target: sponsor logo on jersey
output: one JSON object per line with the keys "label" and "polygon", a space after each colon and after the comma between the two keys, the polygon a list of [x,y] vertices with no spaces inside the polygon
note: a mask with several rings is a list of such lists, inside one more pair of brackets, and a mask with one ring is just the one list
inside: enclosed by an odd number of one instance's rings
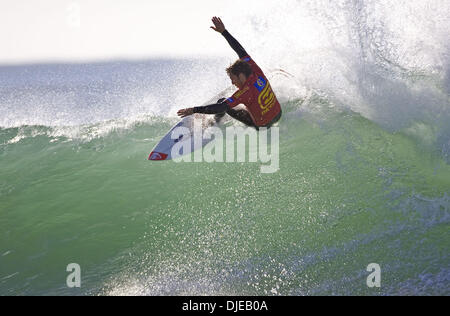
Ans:
{"label": "sponsor logo on jersey", "polygon": [[257,89],[259,92],[263,92],[262,91],[266,85],[266,80],[262,77],[258,77],[257,81],[254,84],[254,85]]}
{"label": "sponsor logo on jersey", "polygon": [[272,90],[270,84],[262,77],[258,77],[257,81],[254,84],[254,85],[260,93],[259,92],[258,99],[258,103],[260,107],[263,111],[262,110],[261,114],[264,115],[272,108],[276,101],[275,95]]}

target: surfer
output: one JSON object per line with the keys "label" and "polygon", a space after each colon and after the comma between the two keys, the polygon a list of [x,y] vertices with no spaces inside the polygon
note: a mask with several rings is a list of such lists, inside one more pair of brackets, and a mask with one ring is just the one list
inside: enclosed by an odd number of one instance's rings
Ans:
{"label": "surfer", "polygon": [[[212,21],[214,25],[210,27],[217,32],[222,34],[232,48],[238,54],[239,59],[226,69],[231,81],[238,89],[230,98],[217,100],[217,103],[205,106],[182,109],[176,113],[181,117],[185,117],[195,113],[212,114],[216,114],[216,121],[219,121],[226,113],[235,119],[247,125],[258,129],[261,127],[270,127],[280,119],[282,113],[280,105],[264,73],[248,54],[240,44],[226,29],[221,19],[213,16]],[[240,109],[233,109],[240,104],[244,104],[246,108]]]}

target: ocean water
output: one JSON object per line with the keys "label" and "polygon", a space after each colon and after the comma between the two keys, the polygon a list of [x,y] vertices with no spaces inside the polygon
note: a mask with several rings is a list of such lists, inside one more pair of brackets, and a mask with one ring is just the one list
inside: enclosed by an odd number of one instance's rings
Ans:
{"label": "ocean water", "polygon": [[[177,109],[205,103],[230,85],[224,69],[234,59],[233,52],[220,59],[179,59],[0,66],[0,295],[450,295],[450,79],[449,5],[444,1],[287,1],[272,8],[271,19],[255,11],[242,25],[247,33],[232,32],[267,73],[284,110],[280,128],[280,171],[262,175],[259,163],[183,163],[146,161],[150,150],[175,122]],[[66,266],[74,262],[81,266],[81,288],[68,288]],[[377,262],[381,269],[381,287],[367,287],[368,264]],[[284,69],[293,77],[278,76],[274,69]],[[274,49],[266,49],[271,40]]]}

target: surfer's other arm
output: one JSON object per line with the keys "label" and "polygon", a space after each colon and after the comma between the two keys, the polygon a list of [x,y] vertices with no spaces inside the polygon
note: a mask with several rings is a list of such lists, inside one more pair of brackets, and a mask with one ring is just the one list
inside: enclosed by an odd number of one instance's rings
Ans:
{"label": "surfer's other arm", "polygon": [[221,33],[225,38],[236,53],[238,54],[239,58],[242,58],[249,55],[247,53],[245,50],[237,40],[226,30],[224,25],[220,18],[216,17],[213,17],[212,20],[214,27],[212,25],[211,28],[217,32]]}
{"label": "surfer's other arm", "polygon": [[180,117],[185,117],[191,115],[195,113],[208,114],[214,114],[221,113],[225,112],[229,110],[229,105],[225,102],[222,102],[218,103],[205,106],[196,107],[184,109],[179,110],[177,113]]}

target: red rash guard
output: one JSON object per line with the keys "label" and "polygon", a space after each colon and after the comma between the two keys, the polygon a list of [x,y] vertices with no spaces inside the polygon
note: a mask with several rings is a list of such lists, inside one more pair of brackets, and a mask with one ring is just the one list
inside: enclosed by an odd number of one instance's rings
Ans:
{"label": "red rash guard", "polygon": [[[255,127],[269,126],[278,121],[281,116],[281,107],[266,77],[263,72],[255,62],[251,58],[245,50],[235,38],[226,30],[222,34],[232,48],[238,55],[241,60],[249,64],[253,73],[247,79],[243,87],[234,93],[231,97],[224,101],[218,100],[219,103],[198,107],[194,107],[194,113],[214,114],[226,112],[239,104],[243,104],[246,106],[251,119]],[[249,126],[249,122],[242,121]],[[235,118],[230,112],[227,112]]]}
{"label": "red rash guard", "polygon": [[247,79],[244,86],[233,94],[233,96],[227,99],[226,102],[231,109],[239,104],[244,104],[249,112],[252,119],[256,126],[263,126],[267,125],[280,113],[281,109],[280,105],[271,87],[269,82],[263,72],[255,62],[247,55],[240,59],[249,64],[253,72]]}

